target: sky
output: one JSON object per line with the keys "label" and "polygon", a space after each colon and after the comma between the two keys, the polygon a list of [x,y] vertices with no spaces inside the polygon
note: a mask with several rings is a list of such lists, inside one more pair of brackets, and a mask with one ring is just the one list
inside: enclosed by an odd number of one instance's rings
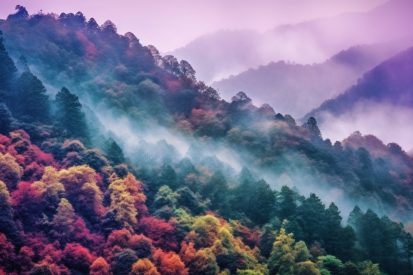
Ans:
{"label": "sky", "polygon": [[201,35],[214,32],[220,29],[250,29],[265,31],[281,24],[295,24],[303,21],[317,18],[334,16],[346,12],[365,12],[387,1],[385,0],[115,0],[0,0],[0,18],[5,19],[9,13],[13,13],[16,5],[24,5],[30,14],[36,13],[41,10],[45,13],[74,13],[81,11],[87,18],[94,17],[100,25],[109,19],[116,24],[119,33],[123,34],[129,31],[133,32],[141,41],[145,45],[151,44],[155,46],[162,52],[170,51],[184,46],[188,43]]}

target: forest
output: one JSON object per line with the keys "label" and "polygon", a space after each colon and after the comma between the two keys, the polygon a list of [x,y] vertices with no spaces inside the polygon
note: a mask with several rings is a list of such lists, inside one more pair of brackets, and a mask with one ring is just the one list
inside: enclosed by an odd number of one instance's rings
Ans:
{"label": "forest", "polygon": [[[196,78],[195,69],[185,60],[178,61],[173,55],[162,56],[154,46],[142,46],[135,34],[118,35],[116,25],[109,20],[100,25],[91,17],[88,21],[81,12],[57,15],[39,13],[30,15],[23,6],[16,6],[16,12],[0,23],[0,274],[186,275],[346,275],[413,274],[413,226],[411,213],[413,208],[413,159],[396,143],[385,144],[375,136],[356,132],[341,142],[324,139],[313,116],[300,126],[291,115],[276,113],[267,103],[257,108],[245,93],[239,91],[229,103],[221,99],[218,92]],[[108,117],[118,121],[129,120],[131,128],[143,133],[164,129],[191,144],[184,155],[167,137],[158,141],[132,140],[116,131]],[[337,202],[326,204],[318,193],[340,191],[352,209],[344,219]],[[224,159],[207,152],[224,147],[241,161],[242,169],[236,169]]]}

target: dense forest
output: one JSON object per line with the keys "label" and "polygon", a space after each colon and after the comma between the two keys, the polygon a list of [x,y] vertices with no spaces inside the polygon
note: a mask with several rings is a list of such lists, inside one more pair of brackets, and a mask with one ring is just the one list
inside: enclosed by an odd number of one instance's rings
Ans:
{"label": "dense forest", "polygon": [[[230,102],[222,101],[217,91],[196,79],[194,68],[186,61],[179,61],[171,55],[161,56],[154,46],[142,46],[132,32],[120,36],[110,20],[99,26],[93,18],[86,20],[83,14],[29,14],[23,6],[17,6],[15,14],[0,22],[0,256],[0,274],[107,274],[186,275],[191,274],[288,275],[413,274],[413,230],[410,222],[413,203],[413,159],[395,142],[385,145],[377,137],[356,133],[339,143],[324,139],[313,116],[301,126],[289,115],[276,113],[268,104],[256,108],[245,93],[239,92]],[[132,147],[126,136],[113,131],[107,117],[120,121],[125,118],[141,133],[160,127],[191,143],[185,156],[166,138],[155,142],[136,139]],[[328,190],[341,194],[353,205],[346,221],[335,203],[325,204],[316,193]],[[207,152],[213,148],[227,148],[244,166],[239,172],[223,159]],[[317,191],[304,194],[307,189]]]}

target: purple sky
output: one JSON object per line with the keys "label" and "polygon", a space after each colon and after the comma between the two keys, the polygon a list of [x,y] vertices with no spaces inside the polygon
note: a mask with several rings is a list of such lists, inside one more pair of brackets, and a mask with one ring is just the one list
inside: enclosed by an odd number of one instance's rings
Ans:
{"label": "purple sky", "polygon": [[123,34],[129,31],[133,32],[137,37],[141,39],[144,45],[153,44],[161,51],[165,52],[183,46],[197,37],[221,29],[242,29],[247,28],[263,31],[274,27],[280,24],[298,23],[302,21],[322,17],[333,16],[345,12],[367,11],[387,0],[116,0],[1,0],[0,5],[0,18],[5,19],[7,15],[14,12],[14,7],[18,4],[25,6],[31,15],[43,9],[43,12],[65,13],[82,11],[87,18],[94,17],[100,25],[108,19],[117,25],[119,33]]}

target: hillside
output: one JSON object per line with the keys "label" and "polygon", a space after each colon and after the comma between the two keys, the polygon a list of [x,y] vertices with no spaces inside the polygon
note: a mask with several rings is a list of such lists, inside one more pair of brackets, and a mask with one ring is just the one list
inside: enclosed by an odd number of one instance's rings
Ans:
{"label": "hillside", "polygon": [[265,66],[261,66],[257,69],[251,69],[235,76],[212,83],[211,86],[218,90],[223,98],[229,98],[240,90],[252,95],[253,102],[260,102],[264,101],[272,106],[277,112],[290,114],[296,117],[302,117],[310,110],[317,107],[325,100],[332,98],[353,85],[357,83],[357,79],[366,72],[380,64],[383,61],[391,57],[397,53],[413,45],[413,39],[409,38],[394,42],[378,44],[354,46],[333,56],[324,63],[309,65],[294,64],[281,61],[276,63],[272,62]]}
{"label": "hillside", "polygon": [[171,56],[161,56],[153,46],[143,47],[133,33],[119,35],[113,22],[107,21],[99,26],[93,18],[87,20],[82,13],[54,15],[38,14],[30,16],[24,7],[18,6],[16,12],[0,23],[2,34],[0,43],[0,274],[125,274],[177,275],[214,274],[218,275],[329,274],[393,274],[408,275],[413,268],[412,259],[413,159],[394,143],[385,144],[373,136],[356,133],[339,143],[324,139],[313,117],[299,127],[291,116],[278,114],[267,104],[257,108],[245,93],[238,93],[229,102],[222,100],[214,89],[197,80],[191,64]]}
{"label": "hillside", "polygon": [[282,25],[263,33],[259,33],[249,30],[224,30],[199,37],[185,46],[169,53],[180,59],[184,59],[190,62],[198,72],[198,76],[208,84],[231,75],[235,75],[252,68],[281,60],[289,61],[301,64],[310,64],[323,62],[338,52],[355,45],[381,43],[399,39],[406,36],[411,36],[411,32],[405,27],[412,24],[413,2],[408,0],[392,0],[372,10],[364,13],[347,13],[329,18],[323,18],[307,21],[294,25]]}

